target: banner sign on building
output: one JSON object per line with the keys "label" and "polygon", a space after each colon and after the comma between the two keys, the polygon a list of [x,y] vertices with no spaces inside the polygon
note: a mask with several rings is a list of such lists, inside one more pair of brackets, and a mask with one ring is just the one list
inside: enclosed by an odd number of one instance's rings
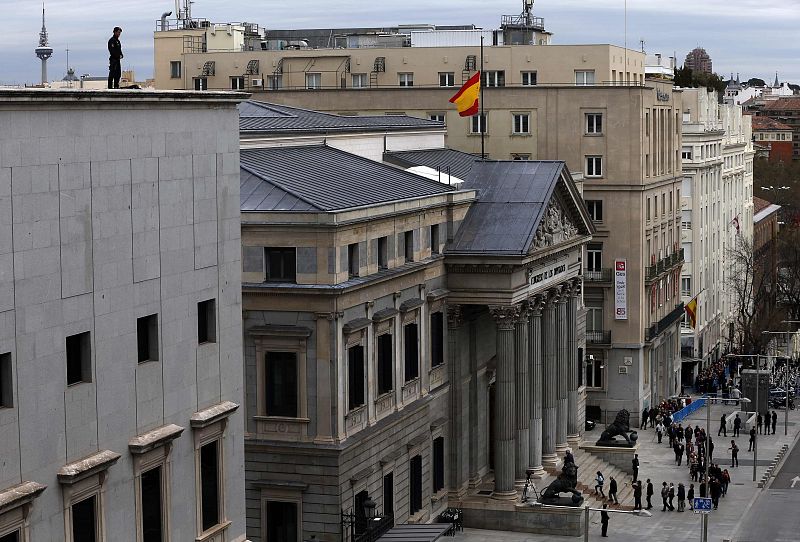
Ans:
{"label": "banner sign on building", "polygon": [[614,288],[615,306],[615,320],[628,320],[627,309],[627,281],[626,260],[615,260]]}

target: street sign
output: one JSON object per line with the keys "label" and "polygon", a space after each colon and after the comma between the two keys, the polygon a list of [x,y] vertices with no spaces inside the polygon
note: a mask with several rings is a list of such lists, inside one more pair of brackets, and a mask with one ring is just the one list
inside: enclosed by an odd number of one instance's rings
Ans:
{"label": "street sign", "polygon": [[711,512],[712,508],[712,502],[711,498],[694,498],[693,506],[695,514],[707,514]]}

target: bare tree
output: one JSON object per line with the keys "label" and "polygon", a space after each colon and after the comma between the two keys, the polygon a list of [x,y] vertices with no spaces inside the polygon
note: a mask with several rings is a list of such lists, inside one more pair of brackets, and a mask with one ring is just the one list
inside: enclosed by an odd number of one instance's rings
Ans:
{"label": "bare tree", "polygon": [[778,238],[778,249],[776,277],[777,281],[777,301],[779,305],[785,312],[788,320],[800,320],[800,229],[794,228],[783,229]]}
{"label": "bare tree", "polygon": [[763,331],[776,328],[782,319],[776,307],[777,293],[774,264],[771,259],[753,252],[753,243],[743,236],[737,235],[735,244],[727,250],[726,260],[729,264],[726,281],[726,288],[732,299],[732,311],[735,337],[730,340],[736,345],[739,352],[748,353],[759,353],[768,341],[768,337],[763,335]]}

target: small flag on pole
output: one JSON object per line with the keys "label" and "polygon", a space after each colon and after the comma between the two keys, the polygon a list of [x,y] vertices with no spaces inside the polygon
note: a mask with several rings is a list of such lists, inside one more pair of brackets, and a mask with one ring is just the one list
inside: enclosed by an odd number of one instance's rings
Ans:
{"label": "small flag on pole", "polygon": [[740,228],[739,215],[735,216],[731,222],[731,224],[733,224],[735,226],[737,234],[741,233],[740,232]]}
{"label": "small flag on pole", "polygon": [[455,104],[460,116],[464,117],[476,115],[479,111],[479,100],[481,80],[481,72],[476,72],[448,102]]}
{"label": "small flag on pole", "polygon": [[685,310],[689,318],[690,324],[693,329],[696,327],[697,311],[697,300],[698,296],[696,296],[685,305]]}

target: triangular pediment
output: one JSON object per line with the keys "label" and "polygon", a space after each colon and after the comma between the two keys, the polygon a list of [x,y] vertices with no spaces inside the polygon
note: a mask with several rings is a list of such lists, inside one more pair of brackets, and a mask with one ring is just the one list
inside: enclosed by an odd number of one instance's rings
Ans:
{"label": "triangular pediment", "polygon": [[583,200],[580,196],[571,178],[565,171],[558,180],[549,200],[543,207],[529,253],[545,250],[592,234],[594,230]]}

